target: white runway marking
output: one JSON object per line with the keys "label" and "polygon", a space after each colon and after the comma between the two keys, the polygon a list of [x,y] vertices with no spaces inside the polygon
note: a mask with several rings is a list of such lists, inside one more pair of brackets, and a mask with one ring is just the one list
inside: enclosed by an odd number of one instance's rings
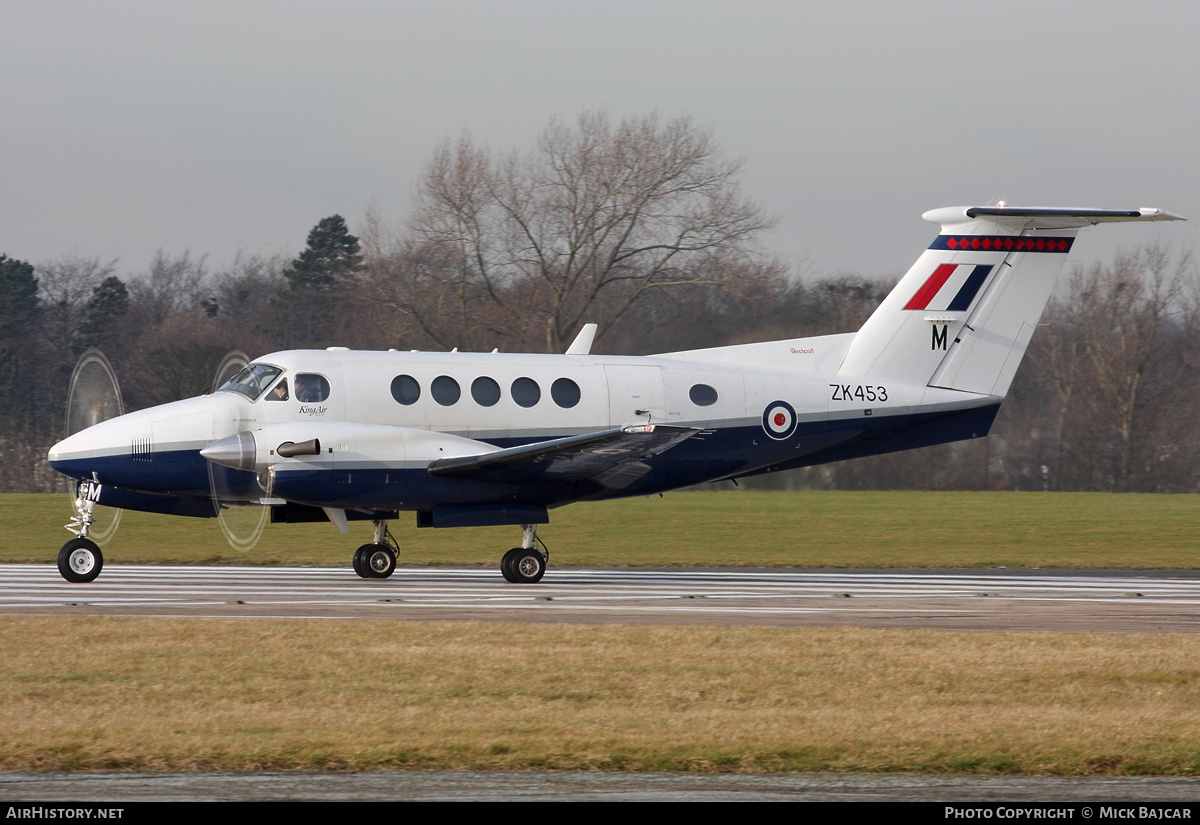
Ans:
{"label": "white runway marking", "polygon": [[539,585],[506,584],[495,570],[477,568],[399,568],[389,580],[361,580],[347,568],[201,567],[110,565],[93,584],[75,585],[62,581],[53,565],[0,565],[0,613],[422,619],[456,618],[508,621],[783,624],[843,624],[945,627],[972,629],[1091,629],[1200,632],[1200,578],[1145,574],[1045,573],[1016,574],[1009,571],[886,571],[551,569]]}

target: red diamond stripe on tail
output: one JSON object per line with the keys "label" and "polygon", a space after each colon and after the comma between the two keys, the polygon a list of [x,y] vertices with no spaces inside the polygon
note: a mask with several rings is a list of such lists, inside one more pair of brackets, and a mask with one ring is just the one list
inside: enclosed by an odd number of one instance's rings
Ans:
{"label": "red diamond stripe on tail", "polygon": [[1028,252],[1055,253],[1066,253],[1070,251],[1073,239],[1053,236],[967,236],[939,235],[931,245],[930,249],[946,249],[954,251],[974,250],[991,251],[1001,251],[1012,250]]}
{"label": "red diamond stripe on tail", "polygon": [[957,267],[957,264],[943,264],[938,266],[936,270],[914,295],[903,309],[907,310],[925,310],[929,303],[942,287]]}

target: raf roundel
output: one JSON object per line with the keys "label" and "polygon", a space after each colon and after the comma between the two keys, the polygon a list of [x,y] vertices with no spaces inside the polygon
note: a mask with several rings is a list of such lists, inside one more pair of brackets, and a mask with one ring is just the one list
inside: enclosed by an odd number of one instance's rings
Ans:
{"label": "raf roundel", "polygon": [[783,401],[775,401],[768,405],[764,413],[762,421],[764,430],[772,439],[783,440],[791,436],[797,428],[797,422],[796,413],[792,406]]}

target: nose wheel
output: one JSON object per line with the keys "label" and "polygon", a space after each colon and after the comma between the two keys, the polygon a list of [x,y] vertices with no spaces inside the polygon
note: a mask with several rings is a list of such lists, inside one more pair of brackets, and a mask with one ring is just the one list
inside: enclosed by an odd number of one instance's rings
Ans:
{"label": "nose wheel", "polygon": [[59,551],[57,562],[59,571],[65,580],[72,583],[86,583],[95,580],[99,575],[103,566],[103,557],[99,546],[88,538],[75,538],[65,543]]}

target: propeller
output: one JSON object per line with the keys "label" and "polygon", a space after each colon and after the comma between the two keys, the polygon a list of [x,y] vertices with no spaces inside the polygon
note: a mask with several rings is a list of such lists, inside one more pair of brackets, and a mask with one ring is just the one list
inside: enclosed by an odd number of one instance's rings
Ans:
{"label": "propeller", "polygon": [[[245,473],[208,461],[210,491],[216,515],[222,532],[230,546],[241,553],[249,552],[257,543],[270,518],[270,509],[260,503],[265,494],[254,479],[247,480]],[[233,350],[224,357],[214,376],[213,389],[217,389],[250,363],[248,356],[239,350]],[[209,437],[217,439],[218,404],[214,404],[213,429]]]}
{"label": "propeller", "polygon": [[[64,438],[124,413],[118,381],[110,363],[100,350],[91,347],[78,358],[70,380],[66,409]],[[103,507],[94,510],[88,536],[98,545],[104,546],[113,538],[120,523],[122,509]],[[75,490],[71,494],[71,505],[75,514],[74,523],[78,523],[82,516],[81,503]]]}

